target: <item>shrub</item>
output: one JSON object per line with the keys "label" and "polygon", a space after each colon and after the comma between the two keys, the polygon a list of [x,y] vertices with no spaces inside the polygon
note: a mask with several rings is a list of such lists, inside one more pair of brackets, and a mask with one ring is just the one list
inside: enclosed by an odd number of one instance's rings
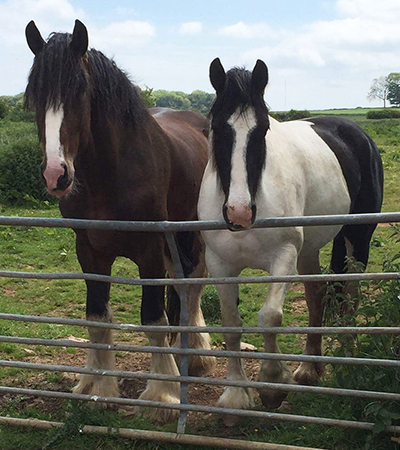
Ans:
{"label": "shrub", "polygon": [[0,99],[0,119],[4,119],[5,118],[7,114],[9,109],[9,105],[8,104],[4,99]]}
{"label": "shrub", "polygon": [[7,203],[24,203],[26,198],[31,199],[42,200],[46,198],[43,184],[40,178],[40,165],[42,157],[42,153],[36,137],[34,136],[26,136],[11,144],[2,146],[0,154],[0,201]]}
{"label": "shrub", "polygon": [[[324,318],[327,326],[397,327],[400,322],[400,310],[398,306],[400,286],[400,280],[395,279],[376,282],[365,282],[366,290],[361,299],[360,306],[353,315],[332,314],[332,304],[330,314]],[[399,360],[400,354],[400,337],[396,335],[385,334],[347,335],[338,335],[337,340],[329,337],[325,340],[327,353],[337,357],[362,357]],[[371,390],[385,392],[398,392],[400,388],[400,381],[398,371],[390,367],[376,367],[364,365],[340,365],[333,365],[330,373],[331,381],[334,387],[338,386],[342,388]],[[400,418],[398,403],[390,400],[382,401],[372,401],[367,399],[353,404],[353,414],[356,419],[375,422],[374,435],[367,438],[372,441],[386,425],[397,424]],[[383,272],[398,272],[400,268],[400,253],[386,257],[383,266]],[[392,239],[400,243],[400,225],[392,226]],[[364,448],[379,448],[371,445]],[[347,300],[342,298],[342,302]]]}
{"label": "shrub", "polygon": [[388,109],[383,109],[374,111],[374,110],[368,112],[366,116],[367,119],[379,119],[396,118],[400,118],[400,110],[398,109],[392,109],[386,108]]}
{"label": "shrub", "polygon": [[209,323],[215,324],[219,324],[221,321],[220,306],[220,302],[217,290],[214,286],[207,286],[204,291],[202,298],[201,305],[202,310],[205,320]]}
{"label": "shrub", "polygon": [[287,121],[303,119],[311,117],[310,111],[306,110],[293,110],[293,109],[287,112],[275,112],[271,113],[271,116],[280,121]]}

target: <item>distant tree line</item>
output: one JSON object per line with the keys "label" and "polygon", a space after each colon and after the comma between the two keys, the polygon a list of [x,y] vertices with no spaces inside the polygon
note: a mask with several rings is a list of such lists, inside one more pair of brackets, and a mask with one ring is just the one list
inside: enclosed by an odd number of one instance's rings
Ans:
{"label": "distant tree line", "polygon": [[[147,107],[165,107],[180,110],[192,110],[206,115],[209,111],[215,96],[204,91],[196,90],[189,94],[180,91],[154,90],[151,88],[147,87],[144,89],[140,90],[143,100]],[[24,110],[23,103],[23,93],[13,96],[0,96],[0,120],[7,117],[8,120],[16,122],[21,121],[25,121],[29,122],[34,120],[34,113],[29,111]]]}
{"label": "distant tree line", "polygon": [[201,113],[205,115],[208,113],[214,99],[214,95],[200,90],[196,90],[189,94],[179,91],[155,90],[147,87],[142,92],[142,97],[148,107],[153,107],[153,106],[170,108],[178,110],[193,110]]}
{"label": "distant tree line", "polygon": [[386,76],[383,76],[373,79],[370,89],[368,93],[367,97],[370,101],[372,100],[379,99],[383,101],[384,108],[386,108],[387,101],[392,105],[396,106],[400,106],[400,73],[393,72]]}

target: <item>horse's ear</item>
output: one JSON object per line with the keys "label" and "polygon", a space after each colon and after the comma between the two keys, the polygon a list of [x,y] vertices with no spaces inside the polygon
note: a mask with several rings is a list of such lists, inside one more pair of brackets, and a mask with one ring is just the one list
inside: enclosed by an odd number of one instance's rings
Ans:
{"label": "horse's ear", "polygon": [[215,90],[217,94],[221,92],[223,89],[225,85],[226,78],[226,74],[224,69],[219,58],[215,58],[212,62],[210,66],[210,69],[209,74],[211,83]]}
{"label": "horse's ear", "polygon": [[252,75],[252,82],[251,80],[252,89],[256,92],[264,92],[266,85],[267,87],[268,79],[268,69],[266,65],[262,60],[258,59],[253,70]]}
{"label": "horse's ear", "polygon": [[40,33],[33,20],[31,20],[26,27],[25,32],[27,43],[29,47],[36,57],[42,50],[45,45],[45,42],[42,37]]}
{"label": "horse's ear", "polygon": [[88,33],[86,28],[84,24],[80,21],[76,20],[72,36],[72,40],[70,44],[71,49],[79,56],[82,57],[86,52],[88,48]]}

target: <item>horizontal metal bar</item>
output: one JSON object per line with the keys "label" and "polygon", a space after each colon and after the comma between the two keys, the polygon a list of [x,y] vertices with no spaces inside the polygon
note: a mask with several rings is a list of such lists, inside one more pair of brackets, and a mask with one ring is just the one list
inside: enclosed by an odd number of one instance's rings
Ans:
{"label": "horizontal metal bar", "polygon": [[168,381],[183,382],[193,384],[208,385],[225,387],[227,386],[260,389],[264,387],[287,392],[320,394],[344,396],[359,398],[368,398],[381,400],[400,401],[400,394],[396,393],[359,390],[313,386],[307,386],[292,384],[275,383],[269,382],[243,381],[203,377],[181,376],[162,374],[149,373],[102,369],[92,369],[85,367],[81,367],[62,365],[54,365],[38,363],[33,363],[16,361],[0,360],[0,367],[8,367],[32,370],[44,370],[54,372],[60,372],[106,376],[130,379]]}
{"label": "horizontal metal bar", "polygon": [[29,279],[64,280],[75,280],[98,281],[128,285],[156,286],[163,285],[197,285],[234,284],[255,284],[293,282],[318,282],[325,281],[329,282],[360,281],[370,280],[377,281],[395,279],[400,279],[400,272],[368,273],[325,274],[300,275],[243,277],[194,278],[175,278],[153,279],[142,279],[110,276],[78,272],[61,273],[28,272],[16,271],[0,271],[0,277],[6,278]]}
{"label": "horizontal metal bar", "polygon": [[[83,229],[96,229],[118,231],[160,232],[171,231],[185,231],[216,230],[227,229],[227,224],[223,221],[185,221],[180,222],[164,221],[131,221],[97,220],[69,219],[28,217],[0,216],[0,225],[9,226],[47,227]],[[280,217],[274,217],[264,218],[256,220],[252,228],[268,228],[283,227],[358,224],[383,223],[400,222],[400,213],[394,212],[390,213],[378,213],[335,215]]]}
{"label": "horizontal metal bar", "polygon": [[[100,426],[84,425],[78,430],[83,434],[91,434],[116,436],[124,438],[146,440],[160,442],[170,442],[176,445],[196,445],[227,448],[238,450],[323,450],[321,449],[280,444],[255,442],[243,440],[211,437],[207,436],[182,434],[166,432],[120,428],[116,428]],[[0,416],[0,425],[4,425],[22,427],[28,427],[38,429],[49,430],[53,428],[61,428],[66,425],[61,422],[48,421],[31,418],[29,419],[23,419]]]}
{"label": "horizontal metal bar", "polygon": [[[165,409],[172,409],[182,411],[190,411],[247,417],[284,421],[308,424],[312,424],[342,427],[356,429],[373,430],[375,425],[374,423],[317,417],[261,411],[225,408],[189,404],[169,403],[155,401],[135,399],[121,398],[82,394],[76,394],[63,392],[16,388],[0,386],[0,393],[7,394],[28,395],[47,398],[53,398],[70,399],[110,404],[144,407],[153,407]],[[383,431],[391,433],[400,433],[400,426],[386,426]]]}
{"label": "horizontal metal bar", "polygon": [[342,357],[319,356],[311,355],[301,355],[274,353],[251,352],[245,351],[212,350],[200,349],[187,349],[171,347],[135,346],[123,344],[108,344],[85,342],[80,342],[65,340],[59,340],[32,338],[26,338],[6,336],[0,336],[0,342],[14,343],[28,345],[41,345],[50,346],[95,349],[113,351],[121,351],[160,354],[188,355],[226,357],[268,360],[306,362],[319,362],[333,364],[358,365],[365,365],[400,368],[400,360],[372,359],[364,358]]}
{"label": "horizontal metal bar", "polygon": [[140,325],[111,323],[83,320],[85,319],[76,319],[62,318],[43,316],[23,315],[4,313],[0,313],[0,320],[6,320],[38,323],[101,328],[118,330],[128,332],[150,332],[157,331],[170,333],[175,332],[202,333],[233,333],[256,334],[320,334],[324,335],[333,334],[363,334],[372,335],[379,334],[400,335],[400,327],[264,327],[234,327],[212,326],[162,326]]}

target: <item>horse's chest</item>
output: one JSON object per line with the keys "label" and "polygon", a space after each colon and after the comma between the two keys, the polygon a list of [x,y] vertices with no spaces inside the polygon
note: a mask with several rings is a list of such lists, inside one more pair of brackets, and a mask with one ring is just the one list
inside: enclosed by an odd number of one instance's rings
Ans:
{"label": "horse's chest", "polygon": [[296,245],[301,245],[298,237],[298,233],[293,229],[286,228],[281,230],[275,229],[257,229],[241,232],[219,231],[203,232],[203,235],[209,249],[221,260],[228,263],[230,265],[241,269],[247,267],[258,269],[269,270],[272,263],[277,253],[288,241]]}

